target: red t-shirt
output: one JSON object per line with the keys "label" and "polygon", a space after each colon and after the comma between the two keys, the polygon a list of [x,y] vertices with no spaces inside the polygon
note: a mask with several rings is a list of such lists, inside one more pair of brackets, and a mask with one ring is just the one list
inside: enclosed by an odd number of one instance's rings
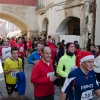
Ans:
{"label": "red t-shirt", "polygon": [[18,54],[19,58],[23,58],[25,54],[24,44],[22,43],[23,44],[18,44],[14,45],[18,48]]}
{"label": "red t-shirt", "polygon": [[51,59],[53,60],[51,61],[55,61],[57,52],[56,49],[55,45],[49,42],[47,44],[51,49],[52,55]]}
{"label": "red t-shirt", "polygon": [[16,42],[15,40],[10,40],[10,44],[11,46],[15,46]]}
{"label": "red t-shirt", "polygon": [[27,45],[27,49],[31,49],[32,45],[32,44],[31,40],[28,40]]}

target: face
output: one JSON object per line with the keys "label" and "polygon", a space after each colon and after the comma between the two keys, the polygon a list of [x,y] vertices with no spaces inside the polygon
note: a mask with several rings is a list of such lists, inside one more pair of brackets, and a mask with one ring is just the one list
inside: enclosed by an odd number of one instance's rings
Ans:
{"label": "face", "polygon": [[12,53],[12,58],[16,60],[18,59],[18,50],[16,50],[12,51],[11,55]]}
{"label": "face", "polygon": [[43,57],[46,62],[50,62],[51,58],[51,49],[48,47],[46,47],[43,52]]}
{"label": "face", "polygon": [[93,68],[94,64],[94,60],[92,59],[89,60],[82,63],[82,66],[85,71],[91,71]]}
{"label": "face", "polygon": [[99,48],[97,46],[95,49],[96,53],[98,53],[99,52]]}
{"label": "face", "polygon": [[95,48],[96,47],[92,46],[90,48],[91,52],[93,50],[95,50]]}
{"label": "face", "polygon": [[8,39],[4,39],[4,46],[8,46],[9,44],[9,40]]}
{"label": "face", "polygon": [[40,51],[41,51],[42,47],[42,45],[40,44],[37,45],[37,50]]}
{"label": "face", "polygon": [[19,38],[18,43],[22,43],[22,38]]}
{"label": "face", "polygon": [[68,49],[69,52],[74,53],[75,51],[75,45],[73,44],[71,44]]}

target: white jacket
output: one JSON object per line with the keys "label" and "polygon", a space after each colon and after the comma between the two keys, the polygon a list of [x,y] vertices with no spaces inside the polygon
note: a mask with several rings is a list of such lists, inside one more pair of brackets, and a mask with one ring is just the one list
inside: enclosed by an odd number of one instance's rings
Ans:
{"label": "white jacket", "polygon": [[100,73],[100,54],[96,59],[95,57],[94,64],[94,69],[93,67],[94,72],[99,73]]}

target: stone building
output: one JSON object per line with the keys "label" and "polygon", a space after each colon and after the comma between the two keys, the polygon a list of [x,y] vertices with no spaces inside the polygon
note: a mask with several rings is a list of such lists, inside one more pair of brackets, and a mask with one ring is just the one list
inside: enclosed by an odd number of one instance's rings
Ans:
{"label": "stone building", "polygon": [[56,39],[58,42],[62,35],[62,40],[63,38],[68,41],[70,41],[68,40],[74,41],[74,39],[78,39],[79,43],[80,41],[81,48],[85,48],[86,50],[87,44],[89,47],[90,43],[100,44],[99,43],[99,35],[100,27],[99,29],[100,17],[100,8],[99,3],[100,5],[100,0],[0,0],[0,18],[8,21],[16,25],[21,31],[22,35],[27,34],[27,37],[32,39],[34,36],[46,34],[44,35],[50,35]]}
{"label": "stone building", "polygon": [[[95,4],[95,0],[36,0],[36,14],[38,14],[39,34],[45,34],[50,35],[57,38],[58,37],[61,35],[73,35],[80,36],[80,43],[81,47],[86,49],[87,44],[89,46],[90,43],[95,43],[95,37],[94,39],[95,31],[95,10],[96,6]],[[97,1],[100,2],[100,0]],[[98,15],[99,17],[100,15],[100,14]],[[98,42],[97,40],[96,44]]]}
{"label": "stone building", "polygon": [[12,23],[18,27],[21,31],[21,33],[22,35],[27,34],[27,37],[33,38],[33,34],[36,35],[37,35],[39,29],[38,24],[38,20],[37,15],[35,11],[35,0],[0,0],[0,19],[3,19]]}

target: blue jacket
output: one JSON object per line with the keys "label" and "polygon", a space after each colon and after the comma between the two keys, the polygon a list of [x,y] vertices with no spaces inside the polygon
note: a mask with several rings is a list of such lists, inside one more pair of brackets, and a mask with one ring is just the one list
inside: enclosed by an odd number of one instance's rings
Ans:
{"label": "blue jacket", "polygon": [[16,87],[15,87],[17,90],[19,95],[24,95],[25,94],[26,86],[26,80],[25,73],[24,72],[20,72],[16,74],[17,80]]}
{"label": "blue jacket", "polygon": [[40,56],[39,56],[37,51],[34,52],[29,56],[28,61],[29,64],[34,64],[35,59],[36,60],[40,60]]}

